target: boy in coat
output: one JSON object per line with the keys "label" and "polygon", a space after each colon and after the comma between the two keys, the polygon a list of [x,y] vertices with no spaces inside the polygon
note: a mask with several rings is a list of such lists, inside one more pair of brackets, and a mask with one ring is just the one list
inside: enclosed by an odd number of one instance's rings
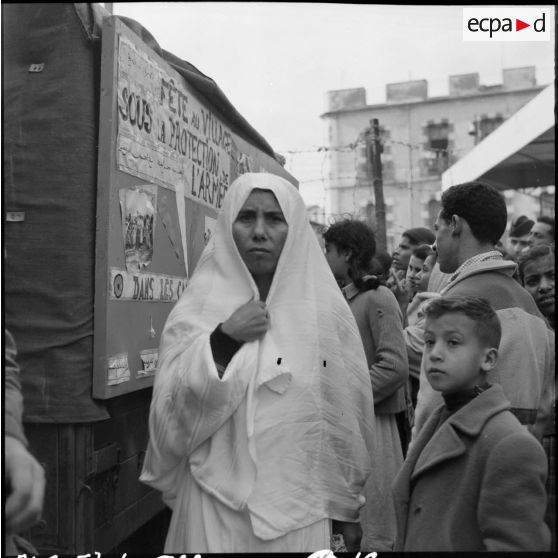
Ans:
{"label": "boy in coat", "polygon": [[474,297],[443,297],[431,301],[426,307],[424,361],[427,379],[434,390],[441,392],[445,404],[439,407],[427,421],[410,448],[406,460],[393,485],[397,524],[395,551],[549,551],[550,531],[543,521],[546,504],[545,485],[547,470],[545,454],[540,444],[509,410],[510,404],[499,385],[486,383],[486,375],[496,364],[501,333],[498,317],[486,300]]}

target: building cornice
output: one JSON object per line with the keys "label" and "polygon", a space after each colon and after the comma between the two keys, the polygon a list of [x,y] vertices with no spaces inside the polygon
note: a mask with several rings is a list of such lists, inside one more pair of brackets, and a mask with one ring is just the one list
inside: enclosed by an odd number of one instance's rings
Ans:
{"label": "building cornice", "polygon": [[503,89],[488,91],[479,91],[471,94],[463,95],[444,96],[432,97],[420,100],[404,101],[398,101],[386,103],[366,105],[360,107],[344,108],[333,111],[328,111],[320,115],[320,118],[334,117],[343,114],[364,112],[372,110],[395,108],[399,108],[407,106],[414,106],[427,104],[446,103],[449,101],[456,101],[473,99],[485,97],[492,97],[506,95],[514,95],[519,93],[538,92],[542,91],[548,85],[538,85],[534,87],[519,89]]}

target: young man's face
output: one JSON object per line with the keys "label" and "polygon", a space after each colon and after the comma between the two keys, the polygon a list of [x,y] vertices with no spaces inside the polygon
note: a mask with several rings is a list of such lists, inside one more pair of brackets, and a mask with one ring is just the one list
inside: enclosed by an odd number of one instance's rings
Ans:
{"label": "young man's face", "polygon": [[497,349],[485,347],[478,338],[476,323],[462,313],[456,312],[450,312],[438,318],[427,317],[425,322],[424,349],[424,357],[427,379],[434,390],[447,394],[471,388],[484,382],[486,373],[494,367],[497,356]]}
{"label": "young man's face", "polygon": [[457,270],[459,266],[458,253],[458,240],[453,234],[453,228],[439,213],[434,226],[436,238],[435,244],[440,271],[444,273],[452,273]]}
{"label": "young man's face", "polygon": [[339,250],[335,244],[326,242],[325,245],[325,256],[327,261],[334,276],[337,281],[346,282],[348,279],[348,270],[349,268],[347,251],[343,250]]}
{"label": "young man's face", "polygon": [[529,246],[529,242],[528,240],[529,234],[519,237],[509,237],[508,242],[508,253],[516,262],[521,252]]}
{"label": "young man's face", "polygon": [[546,244],[550,245],[554,243],[554,239],[552,236],[552,230],[550,225],[546,223],[537,221],[533,226],[528,236],[529,246],[534,246],[539,245]]}
{"label": "young man's face", "polygon": [[405,235],[403,235],[398,246],[395,250],[393,254],[393,266],[398,270],[402,270],[406,271],[408,267],[413,248],[414,248],[415,244],[411,243],[410,239]]}
{"label": "young man's face", "polygon": [[555,281],[554,256],[551,254],[527,262],[523,271],[523,278],[524,286],[530,293],[533,297],[539,309],[544,316],[554,316],[555,312]]}

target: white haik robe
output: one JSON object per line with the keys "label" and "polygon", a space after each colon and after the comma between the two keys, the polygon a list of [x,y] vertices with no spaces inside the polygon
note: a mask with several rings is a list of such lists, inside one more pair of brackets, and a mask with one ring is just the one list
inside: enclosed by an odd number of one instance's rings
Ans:
{"label": "white haik robe", "polygon": [[[140,480],[160,490],[173,512],[165,552],[256,552],[313,551],[329,547],[329,520],[358,521],[362,489],[371,470],[375,452],[373,436],[374,418],[372,389],[363,348],[354,318],[336,283],[308,221],[303,200],[293,186],[281,177],[264,173],[246,173],[231,185],[211,238],[186,289],[169,316],[163,332],[149,420],[150,441]],[[244,344],[231,360],[220,380],[210,348],[210,333],[239,307],[260,294],[241,257],[232,238],[232,223],[253,188],[272,190],[290,227],[266,301],[271,325],[262,340]]]}

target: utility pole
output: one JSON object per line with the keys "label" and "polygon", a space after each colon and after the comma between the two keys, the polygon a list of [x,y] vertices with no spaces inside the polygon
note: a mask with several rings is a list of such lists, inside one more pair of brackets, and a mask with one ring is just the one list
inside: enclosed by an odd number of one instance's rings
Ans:
{"label": "utility pole", "polygon": [[377,251],[387,251],[386,223],[385,206],[383,194],[382,169],[381,155],[382,151],[382,146],[380,140],[379,121],[375,118],[370,120],[371,126],[365,132],[367,163],[367,172],[368,178],[372,180],[375,200],[376,233]]}

